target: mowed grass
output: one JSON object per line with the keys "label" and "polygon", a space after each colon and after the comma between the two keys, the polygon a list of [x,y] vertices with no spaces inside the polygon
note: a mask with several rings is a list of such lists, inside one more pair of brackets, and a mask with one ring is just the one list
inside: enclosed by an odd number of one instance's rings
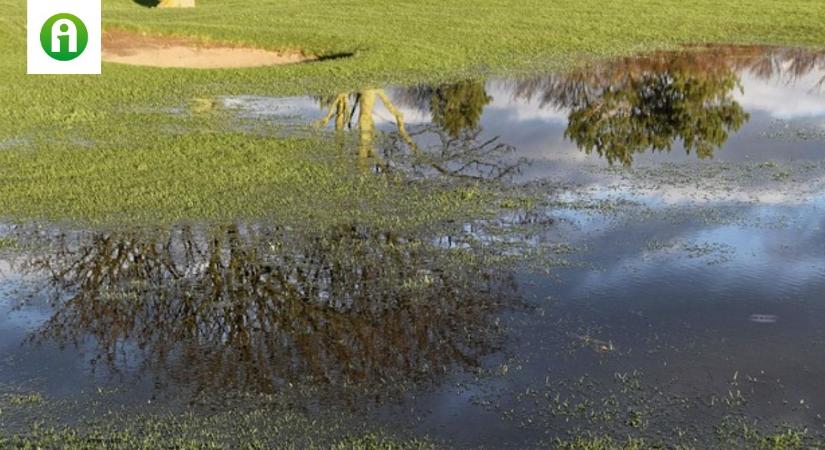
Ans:
{"label": "mowed grass", "polygon": [[230,132],[214,133],[199,130],[181,136],[149,135],[134,144],[92,144],[85,148],[66,147],[65,142],[32,144],[35,149],[0,152],[0,204],[5,215],[12,220],[31,219],[78,222],[101,225],[123,225],[128,223],[144,225],[202,219],[220,221],[268,219],[286,225],[320,228],[345,223],[361,222],[401,230],[455,219],[457,215],[478,217],[496,206],[499,197],[475,184],[462,184],[448,189],[408,182],[397,176],[378,176],[362,168],[354,157],[325,155],[334,144],[325,139],[275,139]]}
{"label": "mowed grass", "polygon": [[[438,81],[559,68],[581,60],[702,42],[755,43],[825,47],[825,3],[820,0],[576,0],[324,0],[199,0],[196,9],[164,10],[143,8],[131,0],[103,0],[104,26],[252,45],[272,49],[297,49],[320,55],[350,54],[354,57],[292,66],[234,70],[191,70],[143,68],[104,64],[103,76],[25,76],[25,1],[0,0],[0,49],[3,53],[0,67],[0,216],[9,219],[47,218],[83,221],[134,220],[172,220],[272,214],[294,215],[316,205],[350,205],[370,189],[374,203],[360,202],[366,209],[387,204],[380,217],[403,221],[415,214],[437,216],[440,210],[417,202],[448,198],[449,212],[477,208],[478,197],[452,194],[446,187],[395,185],[387,189],[385,181],[364,181],[364,177],[339,178],[343,169],[318,161],[318,152],[331,151],[323,139],[267,139],[228,131],[208,133],[173,130],[163,121],[144,112],[186,107],[193,99],[235,94],[286,95],[341,92],[372,86]],[[332,208],[329,216],[351,217]]]}

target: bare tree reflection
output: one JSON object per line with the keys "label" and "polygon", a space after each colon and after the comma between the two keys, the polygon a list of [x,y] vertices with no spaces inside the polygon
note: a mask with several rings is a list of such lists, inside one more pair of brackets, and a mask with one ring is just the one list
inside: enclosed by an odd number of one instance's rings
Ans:
{"label": "bare tree reflection", "polygon": [[205,230],[187,226],[152,231],[83,232],[53,235],[41,233],[27,238],[45,241],[49,250],[26,259],[25,272],[48,275],[54,312],[35,337],[73,346],[92,338],[97,362],[114,370],[138,359],[153,374],[163,374],[206,395],[232,388],[246,391],[273,392],[286,383],[333,387],[338,391],[391,392],[412,384],[433,381],[452,369],[479,367],[481,358],[496,349],[501,335],[494,318],[513,288],[507,277],[461,262],[452,252],[420,240],[388,232],[376,233],[361,228],[344,228],[309,236],[273,227],[230,225]]}
{"label": "bare tree reflection", "polygon": [[[811,73],[825,71],[825,52],[821,52],[805,49],[759,48],[761,52],[757,58],[743,58],[735,64],[736,70],[746,71],[760,79],[766,80],[773,79],[783,80],[789,83],[794,83]],[[825,74],[811,87],[815,91],[821,91],[825,85]]]}
{"label": "bare tree reflection", "polygon": [[[429,125],[416,128],[410,135],[420,143],[419,148],[423,150],[410,160],[409,164],[396,166],[397,171],[405,171],[409,175],[420,177],[429,177],[435,174],[456,178],[482,180],[501,180],[518,173],[524,164],[525,160],[512,157],[516,147],[500,142],[500,137],[484,138],[480,129],[468,129],[460,131],[457,136],[453,136],[450,132],[436,125]],[[398,155],[403,152],[403,147],[399,141],[390,137],[383,149],[384,154],[395,156],[394,160],[398,161]]]}

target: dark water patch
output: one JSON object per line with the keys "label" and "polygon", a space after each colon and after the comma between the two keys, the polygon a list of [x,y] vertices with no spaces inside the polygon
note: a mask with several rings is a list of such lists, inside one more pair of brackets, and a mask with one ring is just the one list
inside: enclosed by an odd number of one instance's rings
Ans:
{"label": "dark water patch", "polygon": [[[87,372],[116,377],[117,382],[152,379],[148,395],[189,392],[193,401],[213,401],[223,393],[273,393],[293,386],[318,388],[336,398],[379,398],[396,395],[421,384],[435,382],[453,370],[475,368],[501,345],[502,333],[494,318],[512,296],[506,274],[474,267],[473,256],[457,248],[448,249],[412,236],[374,232],[361,228],[344,228],[310,236],[276,227],[237,224],[211,227],[185,226],[153,230],[72,231],[29,229],[10,234],[29,251],[7,263],[20,281],[15,303],[10,298],[3,303],[15,308],[7,328],[11,357],[38,361],[58,349],[69,349],[59,364],[67,373],[54,379],[47,371],[36,385],[52,394],[68,386],[86,385],[81,379]],[[7,367],[5,380],[23,382],[33,375],[15,363]],[[75,382],[66,383],[67,376],[77,375]],[[77,361],[66,367],[66,358]],[[32,348],[44,356],[31,355]]]}

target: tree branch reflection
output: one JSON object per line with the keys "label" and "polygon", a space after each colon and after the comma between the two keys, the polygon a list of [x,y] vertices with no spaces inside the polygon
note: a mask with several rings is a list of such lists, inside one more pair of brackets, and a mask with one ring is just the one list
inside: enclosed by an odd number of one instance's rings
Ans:
{"label": "tree branch reflection", "polygon": [[502,334],[494,318],[512,295],[513,286],[507,276],[483,269],[458,252],[430,244],[431,240],[352,227],[311,235],[274,227],[235,224],[210,228],[186,226],[148,231],[79,232],[58,234],[36,233],[26,239],[47,245],[48,251],[30,255],[23,265],[25,273],[47,275],[53,313],[35,336],[35,341],[51,340],[63,345],[77,345],[92,338],[95,361],[115,371],[138,359],[150,373],[168,375],[173,382],[191,384],[197,393],[212,393],[231,388],[257,392],[274,392],[287,383],[301,383],[341,391],[391,391],[422,382],[435,382],[451,370],[479,368],[483,357],[496,350]]}

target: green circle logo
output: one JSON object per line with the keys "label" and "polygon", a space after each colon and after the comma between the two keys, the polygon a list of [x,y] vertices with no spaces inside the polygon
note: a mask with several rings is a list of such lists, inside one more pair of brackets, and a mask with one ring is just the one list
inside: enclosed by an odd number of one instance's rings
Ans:
{"label": "green circle logo", "polygon": [[53,16],[48,19],[42,27],[40,35],[41,45],[46,54],[52,58],[59,61],[69,61],[74,59],[81,55],[85,49],[88,43],[88,31],[84,23],[77,17],[71,14],[65,13],[61,13]]}

